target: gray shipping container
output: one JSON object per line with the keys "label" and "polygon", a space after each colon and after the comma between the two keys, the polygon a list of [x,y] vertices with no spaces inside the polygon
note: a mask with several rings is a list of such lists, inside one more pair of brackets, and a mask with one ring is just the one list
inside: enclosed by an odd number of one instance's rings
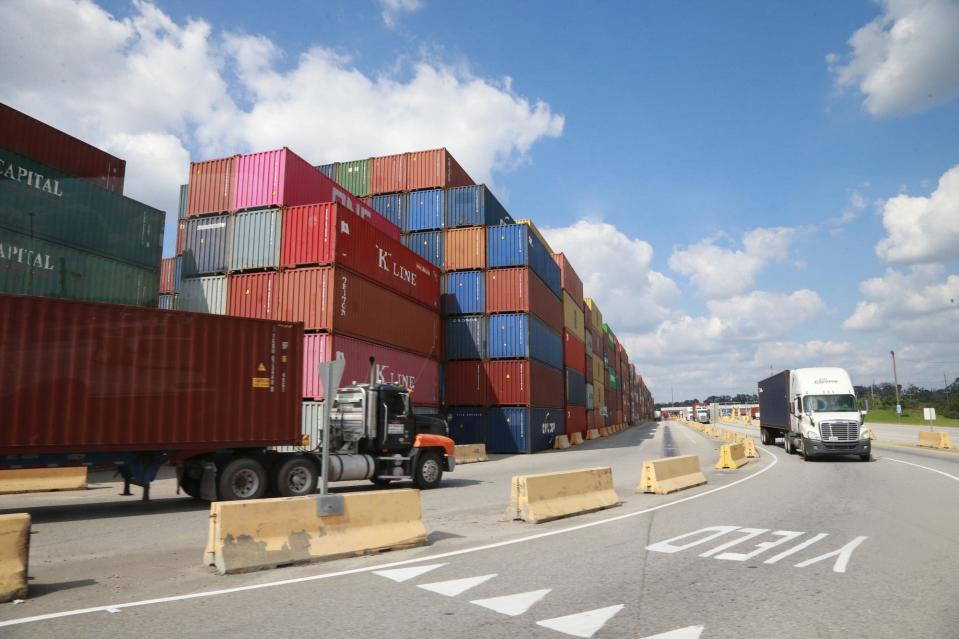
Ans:
{"label": "gray shipping container", "polygon": [[182,271],[183,278],[201,275],[224,274],[228,269],[230,244],[229,240],[232,223],[229,214],[211,217],[191,218],[187,222]]}
{"label": "gray shipping container", "polygon": [[178,297],[177,304],[178,310],[224,315],[226,314],[227,292],[227,276],[209,276],[182,280],[181,291]]}
{"label": "gray shipping container", "polygon": [[232,247],[230,255],[230,271],[237,271],[279,267],[282,213],[279,208],[248,211],[236,214],[233,220],[232,237]]}
{"label": "gray shipping container", "polygon": [[302,433],[306,445],[294,446],[287,446],[273,447],[278,452],[292,453],[312,450],[316,449],[321,439],[322,431],[322,419],[324,407],[324,401],[304,401],[302,404],[302,411],[301,415]]}

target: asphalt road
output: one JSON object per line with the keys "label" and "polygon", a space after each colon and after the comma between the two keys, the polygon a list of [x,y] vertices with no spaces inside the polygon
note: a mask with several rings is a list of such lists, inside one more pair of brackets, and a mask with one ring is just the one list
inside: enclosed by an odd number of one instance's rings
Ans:
{"label": "asphalt road", "polygon": [[[0,605],[0,620],[23,622],[0,627],[2,637],[91,637],[157,634],[196,637],[354,637],[380,635],[395,637],[647,637],[676,630],[674,637],[959,637],[956,561],[959,551],[959,455],[877,446],[872,463],[841,459],[806,462],[775,447],[759,447],[763,457],[734,472],[712,470],[719,444],[684,425],[668,423],[631,430],[569,450],[460,466],[442,489],[424,493],[424,518],[431,533],[430,547],[224,578],[210,573],[199,562],[206,535],[206,509],[172,494],[171,479],[157,489],[155,503],[124,502],[115,485],[82,493],[3,497],[3,511],[30,510],[37,520],[31,566],[33,595],[25,603]],[[622,507],[540,525],[503,521],[512,474],[611,465]],[[687,453],[700,455],[709,484],[668,496],[634,494],[643,459]]]}

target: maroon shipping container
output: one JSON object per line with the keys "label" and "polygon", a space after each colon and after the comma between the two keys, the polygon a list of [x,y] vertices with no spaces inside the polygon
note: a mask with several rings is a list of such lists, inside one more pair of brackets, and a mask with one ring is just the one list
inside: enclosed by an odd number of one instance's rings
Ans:
{"label": "maroon shipping container", "polygon": [[235,183],[235,175],[237,155],[230,157],[191,163],[188,187],[187,210],[188,217],[217,213],[224,213],[231,210]]}
{"label": "maroon shipping container", "polygon": [[184,253],[186,244],[186,236],[187,220],[179,220],[177,228],[176,242],[175,255],[181,255]]}
{"label": "maroon shipping container", "polygon": [[345,365],[341,385],[369,382],[370,377],[370,357],[375,358],[375,380],[379,383],[389,383],[403,386],[410,390],[412,402],[418,406],[437,406],[439,402],[439,363],[434,360],[341,335],[319,333],[304,335],[304,357],[303,396],[319,401],[324,399],[324,385],[317,367],[318,363],[332,360],[339,354],[343,354]]}
{"label": "maroon shipping container", "polygon": [[595,409],[591,410],[586,410],[586,422],[587,430],[598,428],[596,425],[597,416],[599,411]]}
{"label": "maroon shipping container", "polygon": [[404,192],[407,190],[409,152],[400,154],[370,158],[370,195]]}
{"label": "maroon shipping container", "polygon": [[564,359],[564,366],[575,370],[582,374],[586,373],[586,366],[585,343],[580,340],[566,329],[563,329],[563,335],[564,343],[563,347]]}
{"label": "maroon shipping container", "polygon": [[399,242],[394,240],[341,205],[326,203],[286,208],[283,220],[280,264],[284,267],[337,264],[435,310],[439,310],[440,288],[440,270]]}
{"label": "maroon shipping container", "polygon": [[569,262],[564,253],[552,253],[553,259],[560,268],[561,276],[561,288],[568,293],[573,300],[581,310],[584,306],[584,291],[582,281]]}
{"label": "maroon shipping container", "polygon": [[532,313],[557,333],[561,333],[563,329],[563,317],[562,302],[532,270],[527,267],[491,269],[486,273],[486,313],[527,312]]}
{"label": "maroon shipping container", "polygon": [[163,258],[160,263],[160,270],[159,293],[164,294],[172,294],[176,292],[176,268],[177,257]]}
{"label": "maroon shipping container", "polygon": [[122,194],[125,174],[125,161],[116,157],[0,102],[0,146],[8,150],[72,176],[84,179],[115,193]]}
{"label": "maroon shipping container", "polygon": [[448,188],[475,185],[473,181],[466,172],[445,148],[408,153],[408,166],[407,187],[410,191],[414,190],[440,188]]}
{"label": "maroon shipping container", "polygon": [[490,360],[485,362],[490,385],[490,405],[514,405],[547,407],[564,405],[565,385],[562,372],[534,360]]}
{"label": "maroon shipping container", "polygon": [[291,321],[304,322],[306,329],[340,333],[433,358],[440,358],[441,326],[438,313],[343,268],[321,267],[281,271],[278,292],[277,318]]}
{"label": "maroon shipping container", "polygon": [[277,295],[277,286],[280,278],[276,272],[256,272],[258,273],[234,274],[227,276],[227,315],[263,319],[276,319],[275,310]]}
{"label": "maroon shipping container", "polygon": [[483,361],[451,361],[444,364],[445,396],[445,403],[449,406],[487,406],[489,402],[490,391],[488,374]]}
{"label": "maroon shipping container", "polygon": [[302,325],[50,298],[0,295],[0,370],[5,371],[0,396],[5,425],[0,430],[0,450],[3,454],[113,451],[200,450],[297,444],[301,431]]}
{"label": "maroon shipping container", "polygon": [[587,416],[587,409],[573,406],[568,406],[566,409],[565,430],[566,434],[570,435],[576,432],[585,433],[588,427]]}

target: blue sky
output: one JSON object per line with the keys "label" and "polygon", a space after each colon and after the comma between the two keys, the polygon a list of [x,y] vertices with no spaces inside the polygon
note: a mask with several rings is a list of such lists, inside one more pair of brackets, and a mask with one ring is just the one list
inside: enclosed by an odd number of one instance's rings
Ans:
{"label": "blue sky", "polygon": [[[33,30],[63,31],[52,51],[29,51],[35,73],[0,70],[0,99],[128,158],[130,195],[171,211],[189,160],[286,144],[316,163],[445,144],[474,176],[489,181],[516,217],[533,217],[557,247],[569,253],[659,398],[670,389],[680,397],[752,390],[760,372],[819,363],[848,366],[859,384],[889,378],[888,349],[904,352],[906,381],[925,384],[959,376],[959,309],[944,300],[959,296],[959,252],[942,239],[959,238],[959,193],[948,186],[934,196],[939,180],[959,162],[959,9],[954,0],[889,0],[885,2],[488,2],[399,0],[338,2],[231,3],[15,0],[6,5],[14,38],[0,46],[6,60],[31,48]],[[77,68],[57,61],[73,52]],[[903,286],[915,292],[903,303]]]}

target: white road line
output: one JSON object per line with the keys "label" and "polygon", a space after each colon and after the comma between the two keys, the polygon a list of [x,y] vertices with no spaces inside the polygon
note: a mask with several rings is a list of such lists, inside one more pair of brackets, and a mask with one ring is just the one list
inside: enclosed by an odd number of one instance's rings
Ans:
{"label": "white road line", "polygon": [[435,564],[390,570],[374,571],[373,574],[387,578],[396,582],[404,582],[427,573],[440,567],[447,565],[447,563]]}
{"label": "white road line", "polygon": [[474,577],[464,578],[420,585],[419,588],[450,597],[455,597],[497,576],[495,573]]}
{"label": "white road line", "polygon": [[699,639],[704,629],[704,626],[700,625],[698,626],[692,626],[662,633],[652,636],[645,637],[644,639]]}
{"label": "white road line", "polygon": [[544,598],[552,589],[538,590],[497,597],[471,601],[470,603],[483,607],[508,616],[517,616],[526,612],[535,604]]}
{"label": "white road line", "polygon": [[902,460],[884,456],[879,457],[879,459],[883,459],[920,468],[942,475],[955,481],[959,482],[959,477],[956,476],[937,469],[914,463]]}
{"label": "white road line", "polygon": [[416,563],[469,554],[542,539],[621,521],[671,507],[710,495],[755,478],[774,467],[779,461],[778,456],[769,453],[773,463],[749,475],[725,485],[652,507],[599,520],[494,543],[383,564],[328,573],[207,591],[203,591],[111,605],[105,605],[0,621],[0,628],[97,612],[176,602],[316,581],[410,565]]}
{"label": "white road line", "polygon": [[572,636],[589,639],[613,617],[624,608],[624,604],[616,605],[536,622],[536,624]]}

